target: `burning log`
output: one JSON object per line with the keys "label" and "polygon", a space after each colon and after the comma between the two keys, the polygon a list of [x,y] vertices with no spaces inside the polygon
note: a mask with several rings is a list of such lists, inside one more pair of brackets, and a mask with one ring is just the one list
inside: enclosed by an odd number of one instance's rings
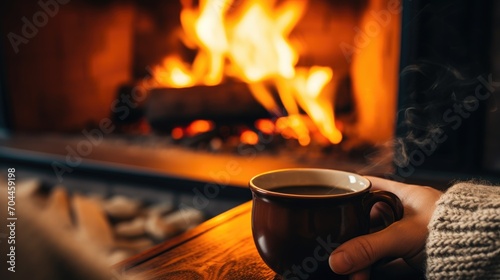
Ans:
{"label": "burning log", "polygon": [[146,107],[146,116],[151,126],[154,130],[161,131],[169,130],[175,126],[186,125],[197,119],[212,120],[219,124],[223,124],[237,122],[242,123],[251,123],[260,118],[269,118],[269,113],[255,99],[246,84],[237,82],[233,82],[214,86],[196,86],[188,88],[160,88],[151,90]]}

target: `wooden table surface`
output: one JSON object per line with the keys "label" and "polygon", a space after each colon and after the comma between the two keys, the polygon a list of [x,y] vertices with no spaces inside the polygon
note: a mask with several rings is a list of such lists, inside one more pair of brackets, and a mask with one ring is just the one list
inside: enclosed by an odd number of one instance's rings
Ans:
{"label": "wooden table surface", "polygon": [[188,280],[203,279],[233,279],[237,280],[248,279],[274,279],[276,275],[261,259],[253,242],[251,230],[251,202],[247,202],[204,223],[190,231],[131,258],[117,265],[119,275],[132,276],[136,279],[184,279]]}
{"label": "wooden table surface", "polygon": [[[130,276],[134,279],[145,280],[150,279],[189,280],[206,279],[223,280],[280,279],[261,259],[253,242],[251,227],[251,213],[252,205],[250,201],[228,211],[212,219],[185,233],[116,265],[115,272],[120,276]],[[399,265],[388,270],[371,274],[371,279],[423,279],[423,274],[405,268],[401,269]]]}

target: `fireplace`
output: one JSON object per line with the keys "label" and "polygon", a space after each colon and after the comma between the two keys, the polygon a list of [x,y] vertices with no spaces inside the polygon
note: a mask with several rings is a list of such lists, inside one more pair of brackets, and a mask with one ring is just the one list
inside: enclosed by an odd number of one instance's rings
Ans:
{"label": "fireplace", "polygon": [[[124,180],[146,178],[153,185],[163,185],[165,181],[200,188],[211,182],[232,196],[248,199],[247,180],[257,173],[272,169],[294,167],[325,167],[404,180],[439,181],[444,188],[451,179],[476,176],[495,178],[498,174],[498,136],[494,129],[498,119],[493,98],[477,99],[479,105],[472,111],[475,96],[467,94],[481,84],[490,91],[497,76],[494,47],[499,43],[491,39],[497,30],[492,12],[499,10],[495,3],[463,1],[449,9],[452,2],[379,0],[335,1],[320,0],[302,1],[225,0],[203,1],[134,1],[49,0],[33,3],[2,3],[3,62],[1,111],[2,137],[0,155],[5,161],[29,166],[59,181],[71,176],[115,177]],[[419,125],[418,119],[428,119],[426,106],[439,99],[428,93],[434,87],[443,92],[463,90],[454,97],[472,110],[461,113],[443,101],[441,109],[452,108],[447,120]],[[456,20],[463,17],[470,19],[465,23]],[[436,133],[434,138],[428,136],[428,130]],[[423,143],[421,139],[438,139]]]}
{"label": "fireplace", "polygon": [[[391,161],[370,165],[373,154],[391,154],[387,144],[394,138],[397,94],[401,16],[401,3],[397,1],[214,1],[128,2],[110,1],[103,3],[82,0],[65,3],[56,1],[30,4],[6,4],[9,11],[3,25],[6,36],[5,61],[9,68],[5,84],[7,92],[21,92],[25,94],[8,94],[9,102],[15,109],[10,111],[11,124],[15,131],[24,134],[42,134],[45,142],[73,141],[74,148],[65,148],[65,144],[49,147],[51,153],[88,160],[120,162],[124,160],[107,159],[101,152],[102,145],[116,146],[118,142],[127,142],[128,147],[157,145],[188,154],[179,157],[215,159],[222,156],[263,159],[264,164],[250,163],[258,169],[299,166],[329,167],[367,173],[382,173],[391,171]],[[174,166],[173,174],[207,180],[206,175],[179,173]],[[62,173],[73,168],[64,162],[55,169]],[[247,175],[234,184],[246,185]],[[89,140],[78,146],[79,137]],[[19,77],[30,77],[29,83]],[[161,166],[168,174],[171,169]]]}

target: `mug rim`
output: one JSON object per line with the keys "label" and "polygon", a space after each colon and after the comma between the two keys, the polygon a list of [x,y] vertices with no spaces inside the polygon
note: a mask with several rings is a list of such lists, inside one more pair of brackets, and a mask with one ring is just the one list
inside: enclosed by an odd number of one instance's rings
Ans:
{"label": "mug rim", "polygon": [[[340,170],[333,169],[319,168],[287,168],[285,169],[281,169],[273,170],[261,173],[254,176],[249,180],[249,187],[252,192],[268,196],[279,197],[283,198],[306,199],[317,199],[340,198],[345,198],[357,196],[362,193],[368,192],[371,188],[372,184],[370,180],[363,176],[359,174],[354,173]],[[348,175],[354,176],[358,179],[365,182],[366,187],[359,190],[354,190],[350,192],[342,194],[295,194],[283,193],[274,191],[259,187],[253,182],[257,179],[267,175],[276,173],[297,172],[295,171],[304,172],[330,172],[344,175]]]}

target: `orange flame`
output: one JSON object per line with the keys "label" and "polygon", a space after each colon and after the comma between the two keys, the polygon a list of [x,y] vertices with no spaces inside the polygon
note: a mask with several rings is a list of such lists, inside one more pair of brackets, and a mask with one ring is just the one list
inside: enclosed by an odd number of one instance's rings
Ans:
{"label": "orange flame", "polygon": [[270,87],[274,87],[278,90],[279,96],[288,113],[287,117],[279,119],[276,125],[284,136],[297,139],[302,146],[310,143],[310,132],[300,113],[300,108],[307,113],[319,130],[331,143],[336,144],[341,141],[342,135],[335,125],[332,89],[327,87],[333,76],[333,70],[327,67],[296,68],[299,56],[289,38],[291,32],[301,18],[307,7],[307,1],[299,0],[280,1],[278,6],[274,0],[246,0],[237,8],[232,9],[233,0],[200,0],[197,6],[194,0],[181,0],[183,7],[180,17],[184,33],[183,41],[188,46],[199,50],[192,64],[188,65],[175,55],[167,57],[162,64],[154,69],[154,76],[161,86],[172,87],[189,87],[195,85],[215,85],[221,83],[225,75],[235,77],[247,83],[255,98],[270,112],[280,112],[279,108],[272,94]]}
{"label": "orange flame", "polygon": [[342,134],[337,128],[335,123],[332,90],[325,90],[325,86],[332,78],[333,74],[331,68],[325,67],[318,67],[316,66],[308,69],[301,68],[297,70],[297,75],[293,81],[294,89],[294,93],[298,102],[314,122],[320,131],[331,143],[336,144],[340,143],[342,139]]}
{"label": "orange flame", "polygon": [[159,66],[155,69],[154,73],[156,81],[162,85],[178,88],[189,87],[195,85],[195,80],[191,73],[189,67],[182,61],[180,57],[176,56],[169,56],[164,59],[163,64]]}

